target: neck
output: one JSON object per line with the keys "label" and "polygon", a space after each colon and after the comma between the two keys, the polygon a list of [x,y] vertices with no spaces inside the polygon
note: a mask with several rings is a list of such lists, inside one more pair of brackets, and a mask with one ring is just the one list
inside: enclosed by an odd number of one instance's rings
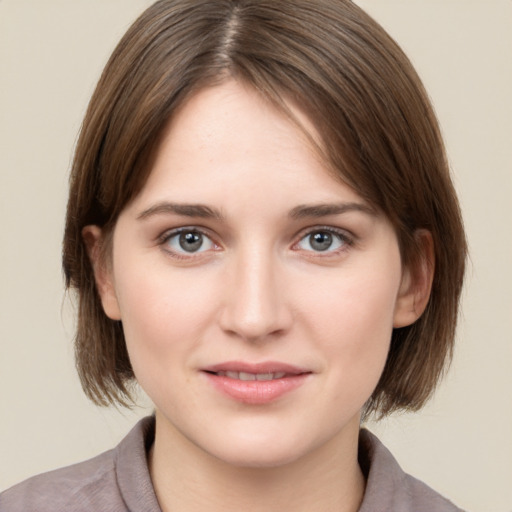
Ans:
{"label": "neck", "polygon": [[159,421],[157,412],[155,442],[149,454],[149,468],[156,494],[163,512],[238,512],[242,510],[250,512],[260,512],[272,510],[300,512],[323,512],[327,511],[346,512],[357,512],[362,501],[365,482],[357,461],[358,423],[356,429],[352,428],[345,439],[335,439],[292,462],[276,467],[246,467],[234,466],[207,453],[192,443],[178,432]]}

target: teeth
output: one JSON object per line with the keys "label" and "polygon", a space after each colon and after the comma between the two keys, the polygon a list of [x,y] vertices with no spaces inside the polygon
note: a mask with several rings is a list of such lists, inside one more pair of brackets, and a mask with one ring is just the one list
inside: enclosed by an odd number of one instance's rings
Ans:
{"label": "teeth", "polygon": [[232,379],[244,381],[268,381],[282,378],[286,375],[285,372],[268,373],[254,374],[246,372],[220,371],[216,373],[219,376],[224,376]]}
{"label": "teeth", "polygon": [[256,375],[254,374],[244,372],[240,372],[239,375],[239,379],[243,381],[252,381],[256,380]]}
{"label": "teeth", "polygon": [[261,381],[268,381],[273,379],[274,377],[275,376],[271,373],[268,373],[264,374],[257,374],[256,376],[256,380]]}

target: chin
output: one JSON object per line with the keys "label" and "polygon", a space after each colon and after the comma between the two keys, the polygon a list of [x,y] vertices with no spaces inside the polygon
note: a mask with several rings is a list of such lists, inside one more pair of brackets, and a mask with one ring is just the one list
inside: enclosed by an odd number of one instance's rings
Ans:
{"label": "chin", "polygon": [[219,436],[218,442],[203,444],[202,449],[208,452],[216,458],[231,466],[239,468],[255,469],[274,468],[290,465],[309,457],[314,457],[316,452],[321,452],[329,443],[329,436],[313,439],[308,439],[307,432],[300,432],[294,433],[284,427],[274,431],[254,430],[245,431],[244,435],[234,434]]}
{"label": "chin", "polygon": [[263,446],[253,446],[249,447],[230,447],[230,451],[218,451],[212,454],[217,458],[228,465],[239,468],[252,469],[268,469],[282,467],[294,463],[302,458],[307,450],[298,452],[296,446],[294,450],[289,447]]}

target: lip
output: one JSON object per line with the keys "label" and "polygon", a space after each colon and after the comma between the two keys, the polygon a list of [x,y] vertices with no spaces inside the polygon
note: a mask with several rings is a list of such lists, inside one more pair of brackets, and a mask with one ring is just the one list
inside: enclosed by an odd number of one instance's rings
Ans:
{"label": "lip", "polygon": [[202,371],[214,373],[225,371],[243,372],[256,374],[261,373],[279,373],[281,372],[290,375],[298,375],[306,373],[312,373],[311,370],[282,362],[272,361],[268,361],[257,363],[252,363],[240,361],[229,361],[202,368]]}
{"label": "lip", "polygon": [[[313,374],[311,370],[280,362],[270,361],[259,363],[253,363],[238,361],[228,361],[200,369],[208,381],[216,390],[236,401],[247,404],[260,405],[270,403],[300,387]],[[281,377],[267,380],[240,380],[226,376],[224,372],[241,372],[253,374],[285,374]]]}

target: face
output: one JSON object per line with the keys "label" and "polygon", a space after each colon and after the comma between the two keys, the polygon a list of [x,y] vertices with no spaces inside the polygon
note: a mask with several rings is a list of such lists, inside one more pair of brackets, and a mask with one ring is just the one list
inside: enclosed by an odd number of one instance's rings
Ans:
{"label": "face", "polygon": [[[170,434],[204,453],[233,464],[249,466],[274,466],[294,461],[328,447],[339,446],[357,434],[361,409],[372,393],[384,367],[393,326],[404,324],[410,297],[408,279],[402,268],[396,236],[388,220],[360,198],[352,189],[331,177],[298,129],[251,90],[233,81],[197,93],[179,110],[164,134],[150,177],[140,194],[121,213],[114,231],[111,272],[98,283],[105,311],[112,318],[122,320],[128,349],[137,380],[155,404],[158,424]],[[315,138],[314,127],[296,107],[289,105]]]}

